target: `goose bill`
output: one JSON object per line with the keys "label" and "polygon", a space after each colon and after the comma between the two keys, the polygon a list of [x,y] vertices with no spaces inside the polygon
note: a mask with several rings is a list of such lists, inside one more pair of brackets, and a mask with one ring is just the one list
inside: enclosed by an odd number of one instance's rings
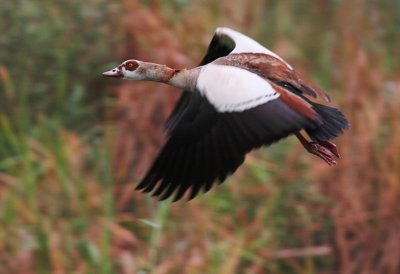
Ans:
{"label": "goose bill", "polygon": [[108,77],[123,78],[124,76],[121,70],[117,69],[113,69],[108,71],[102,73],[102,74],[104,77]]}

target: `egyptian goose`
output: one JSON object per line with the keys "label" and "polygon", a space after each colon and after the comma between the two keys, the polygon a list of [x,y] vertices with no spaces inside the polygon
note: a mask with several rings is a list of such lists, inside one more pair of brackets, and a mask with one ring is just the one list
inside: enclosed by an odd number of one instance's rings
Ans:
{"label": "egyptian goose", "polygon": [[[267,146],[292,134],[296,136],[307,151],[321,158],[329,165],[336,165],[334,157],[340,158],[336,145],[329,141],[339,136],[350,126],[343,114],[335,108],[321,104],[321,101],[329,102],[329,97],[295,70],[279,56],[245,35],[228,28],[218,28],[208,48],[207,53],[197,68],[177,70],[162,65],[134,60],[128,60],[113,69],[102,74],[107,77],[115,77],[137,81],[153,81],[165,83],[184,90],[167,123],[168,140],[146,175],[136,188],[145,192],[151,192],[162,200],[174,195],[174,201],[180,200],[190,190],[189,199],[193,198],[202,190],[207,193],[216,181],[221,183],[243,163],[247,153],[256,148]],[[304,129],[312,141],[309,141],[299,132]]]}

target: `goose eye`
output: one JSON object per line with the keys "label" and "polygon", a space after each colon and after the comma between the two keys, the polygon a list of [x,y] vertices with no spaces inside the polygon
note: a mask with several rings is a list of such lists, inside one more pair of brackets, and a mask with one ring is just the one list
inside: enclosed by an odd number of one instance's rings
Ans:
{"label": "goose eye", "polygon": [[129,62],[125,64],[126,68],[126,69],[131,71],[135,70],[138,66],[137,62]]}

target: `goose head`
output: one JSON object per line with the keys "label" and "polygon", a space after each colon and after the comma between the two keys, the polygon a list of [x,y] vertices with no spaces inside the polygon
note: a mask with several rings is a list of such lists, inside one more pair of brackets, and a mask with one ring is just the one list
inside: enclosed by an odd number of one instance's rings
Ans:
{"label": "goose head", "polygon": [[126,60],[116,67],[108,71],[102,73],[103,76],[108,77],[120,78],[137,81],[144,80],[146,79],[146,69],[142,62],[137,60]]}
{"label": "goose head", "polygon": [[174,85],[174,83],[169,83],[169,81],[179,70],[172,69],[164,65],[159,64],[140,61],[131,59],[123,62],[118,66],[108,71],[102,73],[102,75],[106,77],[112,77],[125,79],[135,81],[151,81],[162,82]]}

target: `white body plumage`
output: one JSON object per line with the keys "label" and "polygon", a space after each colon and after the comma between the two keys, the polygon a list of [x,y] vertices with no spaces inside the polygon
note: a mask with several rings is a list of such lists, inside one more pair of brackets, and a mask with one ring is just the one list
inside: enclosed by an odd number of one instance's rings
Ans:
{"label": "white body plumage", "polygon": [[200,72],[197,82],[197,88],[219,112],[224,112],[243,111],[257,106],[278,98],[279,94],[272,87],[268,82],[257,75],[241,68],[212,64],[210,64],[203,67]]}

